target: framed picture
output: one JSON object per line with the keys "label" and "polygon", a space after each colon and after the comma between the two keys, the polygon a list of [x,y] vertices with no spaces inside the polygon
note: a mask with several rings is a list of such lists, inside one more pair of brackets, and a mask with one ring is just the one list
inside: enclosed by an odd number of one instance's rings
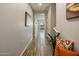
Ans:
{"label": "framed picture", "polygon": [[25,12],[25,28],[27,25],[27,12]]}
{"label": "framed picture", "polygon": [[79,18],[79,3],[67,3],[66,6],[66,16],[67,20],[72,19]]}
{"label": "framed picture", "polygon": [[25,27],[28,27],[32,25],[32,21],[31,17],[29,13],[25,12]]}

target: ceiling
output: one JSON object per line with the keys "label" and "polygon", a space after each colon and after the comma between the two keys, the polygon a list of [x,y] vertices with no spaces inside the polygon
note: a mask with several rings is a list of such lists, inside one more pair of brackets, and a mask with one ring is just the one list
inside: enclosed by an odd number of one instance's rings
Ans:
{"label": "ceiling", "polygon": [[30,4],[32,8],[35,12],[42,12],[46,11],[50,4],[51,3],[42,3],[42,5],[39,5],[39,3],[30,3]]}

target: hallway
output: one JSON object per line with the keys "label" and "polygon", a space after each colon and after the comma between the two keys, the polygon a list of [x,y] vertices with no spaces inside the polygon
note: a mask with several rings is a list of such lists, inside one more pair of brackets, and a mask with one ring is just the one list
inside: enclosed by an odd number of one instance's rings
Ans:
{"label": "hallway", "polygon": [[[50,39],[48,39],[46,38],[46,29],[48,31],[46,27],[47,26],[47,22],[49,22],[49,21],[47,21],[47,19],[50,20],[51,17],[50,14],[52,13],[50,12],[51,11],[51,7],[50,4],[42,4],[42,6],[38,4],[30,4],[32,7],[34,11],[34,19],[35,21],[34,21],[34,26],[36,27],[34,28],[35,34],[33,34],[36,37],[32,41],[28,48],[28,46],[25,52],[23,55],[25,55],[26,56],[27,55],[27,56],[52,56],[53,52],[52,52],[52,46],[51,46]],[[49,32],[51,29],[49,28]],[[47,9],[46,9],[47,8]],[[54,18],[54,17],[53,17]],[[48,27],[49,27],[49,26]]]}
{"label": "hallway", "polygon": [[28,56],[52,56],[52,48],[50,43],[48,39],[46,39],[45,34],[45,30],[39,30],[38,25],[36,28],[36,34],[35,38],[36,36],[35,41],[34,39],[28,48],[23,55]]}
{"label": "hallway", "polygon": [[36,50],[36,55],[45,55],[46,46],[45,37],[45,30],[44,29],[42,30],[40,29],[40,25],[38,21],[36,25],[35,28],[36,26],[35,31],[35,35],[36,33],[35,38],[35,45],[37,45]]}
{"label": "hallway", "polygon": [[43,13],[36,13],[35,16],[35,45],[37,45],[36,50],[36,55],[45,55],[46,46],[45,37],[45,14]]}
{"label": "hallway", "polygon": [[38,34],[38,38],[36,40],[36,44],[34,45],[38,45],[36,47],[36,55],[39,56],[47,56],[50,52],[52,56],[52,50],[51,46],[48,41],[45,37],[45,31],[43,29],[42,31],[38,31],[39,33]]}
{"label": "hallway", "polygon": [[45,40],[43,32],[40,32],[39,36],[40,35],[38,40],[34,41],[34,39],[31,44],[28,48],[23,55],[24,56],[52,56],[52,49],[49,41],[47,40]]}

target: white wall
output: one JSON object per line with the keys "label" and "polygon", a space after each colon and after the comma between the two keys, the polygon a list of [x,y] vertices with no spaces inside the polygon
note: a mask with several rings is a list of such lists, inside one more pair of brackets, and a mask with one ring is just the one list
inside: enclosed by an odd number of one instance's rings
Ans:
{"label": "white wall", "polygon": [[47,32],[50,33],[51,33],[51,11],[52,13],[51,8],[53,7],[50,6],[48,10],[47,21],[46,25],[47,23]]}
{"label": "white wall", "polygon": [[15,3],[11,4],[6,3],[8,4],[0,4],[0,55],[20,55],[20,54],[25,47],[32,38],[30,37],[30,33],[29,33],[31,29],[32,30],[31,28],[29,31],[29,28],[26,28],[25,25],[25,11],[27,11],[32,17],[33,15],[32,10],[28,4],[23,4],[19,3],[21,4],[17,3],[19,4],[13,4]]}
{"label": "white wall", "polygon": [[56,11],[55,4],[51,4],[48,10],[47,23],[46,22],[47,26],[47,32],[51,34],[52,36],[54,33],[53,27],[54,28],[56,24]]}
{"label": "white wall", "polygon": [[79,51],[79,18],[68,20],[66,18],[66,4],[64,3],[60,3],[56,4],[56,28],[59,32],[60,31],[62,37],[63,37],[67,39],[69,39],[74,41],[74,47],[76,51]]}

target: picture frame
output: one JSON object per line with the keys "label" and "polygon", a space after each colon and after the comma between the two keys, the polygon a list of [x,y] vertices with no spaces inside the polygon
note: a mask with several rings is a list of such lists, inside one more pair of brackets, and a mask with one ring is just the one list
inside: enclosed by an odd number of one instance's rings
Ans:
{"label": "picture frame", "polygon": [[25,12],[25,28],[27,25],[27,12]]}
{"label": "picture frame", "polygon": [[32,19],[30,14],[26,12],[25,13],[25,27],[28,27],[32,25]]}
{"label": "picture frame", "polygon": [[79,6],[79,3],[67,3],[66,6],[66,16],[67,20],[78,18],[79,18],[79,8],[78,10]]}

